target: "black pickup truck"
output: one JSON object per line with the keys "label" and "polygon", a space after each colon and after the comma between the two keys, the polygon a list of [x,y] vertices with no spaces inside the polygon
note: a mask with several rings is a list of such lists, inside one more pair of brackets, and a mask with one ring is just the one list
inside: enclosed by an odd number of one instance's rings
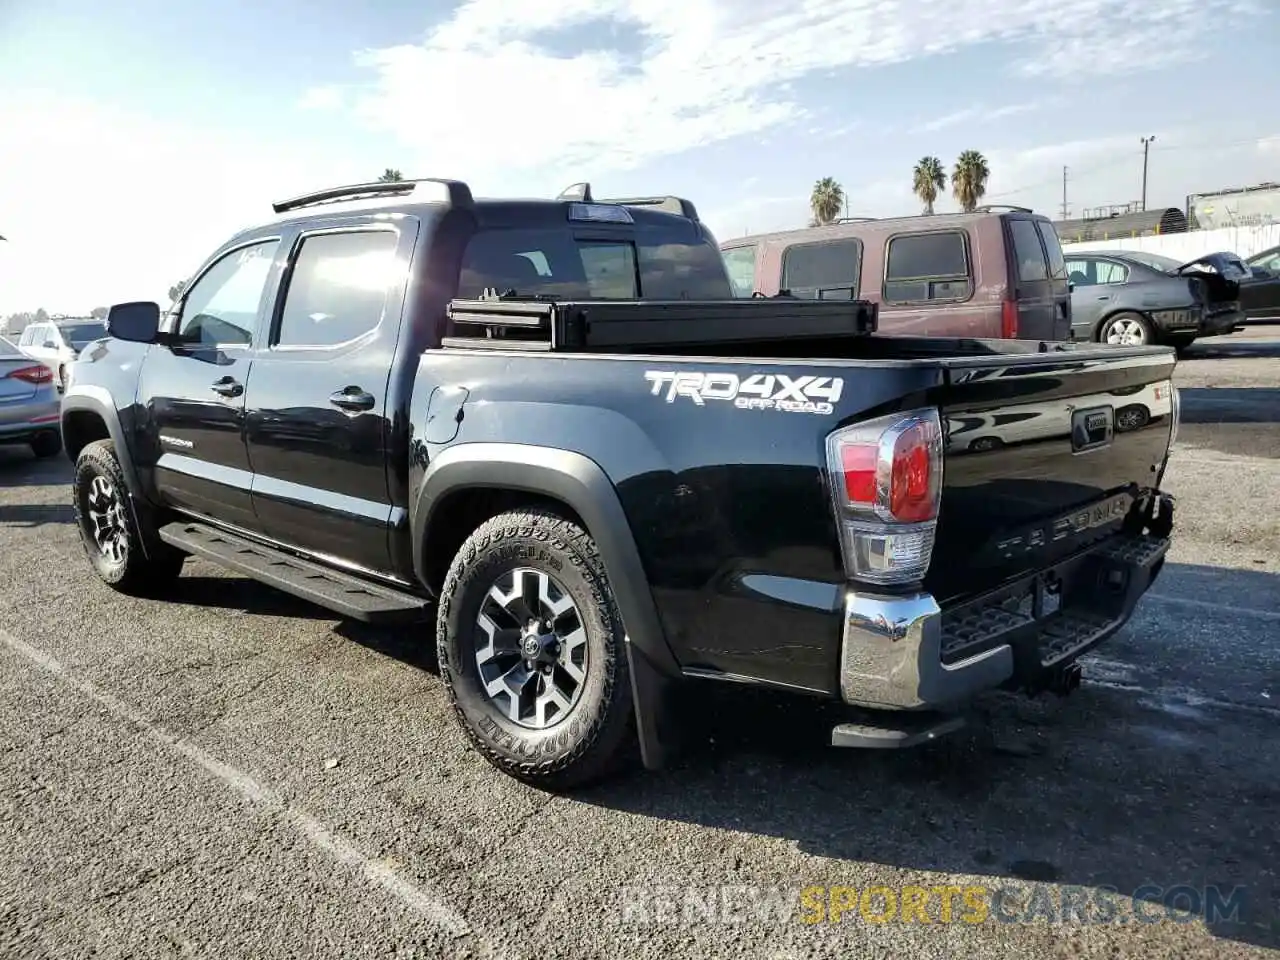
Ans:
{"label": "black pickup truck", "polygon": [[604,776],[638,744],[645,766],[659,768],[679,741],[669,697],[679,683],[729,681],[824,698],[839,715],[830,739],[835,746],[907,746],[956,726],[974,695],[991,689],[1068,692],[1079,680],[1078,658],[1124,624],[1162,567],[1172,528],[1172,501],[1159,488],[1179,418],[1172,349],[878,336],[876,306],[865,302],[734,297],[716,241],[686,199],[595,200],[585,184],[554,200],[477,200],[461,182],[428,180],[334,188],[275,204],[276,218],[228,239],[201,267],[165,316],[155,302],[112,307],[108,335],[73,364],[61,408],[66,449],[75,463],[74,504],[84,547],[99,577],[119,590],[163,597],[189,556],[199,556],[361,620],[395,623],[436,648],[441,674],[462,726],[489,762],[526,781],[561,790]]}

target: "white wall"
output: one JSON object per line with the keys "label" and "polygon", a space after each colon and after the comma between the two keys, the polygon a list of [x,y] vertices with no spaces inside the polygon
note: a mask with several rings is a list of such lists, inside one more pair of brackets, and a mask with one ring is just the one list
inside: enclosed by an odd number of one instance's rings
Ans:
{"label": "white wall", "polygon": [[1235,227],[1165,235],[1090,241],[1062,245],[1066,254],[1105,249],[1127,249],[1163,255],[1185,262],[1211,252],[1233,252],[1244,258],[1280,244],[1280,223],[1260,226]]}

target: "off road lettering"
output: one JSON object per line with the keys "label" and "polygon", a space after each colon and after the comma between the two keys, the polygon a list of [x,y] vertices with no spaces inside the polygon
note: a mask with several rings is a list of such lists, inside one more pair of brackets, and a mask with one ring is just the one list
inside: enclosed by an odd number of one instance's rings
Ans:
{"label": "off road lettering", "polygon": [[730,401],[739,410],[775,410],[826,415],[832,414],[843,392],[843,378],[808,375],[798,376],[756,373],[743,378],[731,373],[686,371],[646,371],[645,378],[651,385],[651,395],[672,404],[681,397],[698,406],[706,406],[709,401]]}

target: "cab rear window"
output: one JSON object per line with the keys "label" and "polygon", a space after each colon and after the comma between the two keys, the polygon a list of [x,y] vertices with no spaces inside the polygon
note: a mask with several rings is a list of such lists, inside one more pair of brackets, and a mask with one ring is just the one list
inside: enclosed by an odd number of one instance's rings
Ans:
{"label": "cab rear window", "polygon": [[662,236],[620,236],[616,239],[581,239],[568,230],[544,229],[494,229],[475,234],[465,251],[459,282],[458,297],[477,298],[487,290],[570,299],[732,299],[732,287],[719,249],[713,244],[684,242],[673,238],[667,243]]}

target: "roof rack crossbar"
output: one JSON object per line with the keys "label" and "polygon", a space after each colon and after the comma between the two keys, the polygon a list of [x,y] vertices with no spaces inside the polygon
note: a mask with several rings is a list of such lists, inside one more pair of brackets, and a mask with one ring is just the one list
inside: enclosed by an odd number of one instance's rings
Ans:
{"label": "roof rack crossbar", "polygon": [[590,184],[585,181],[571,185],[561,192],[556,199],[562,201],[611,204],[632,207],[653,207],[667,212],[674,213],[695,221],[699,219],[695,205],[687,199],[670,195],[666,196],[596,199],[593,195]]}
{"label": "roof rack crossbar", "polygon": [[418,185],[430,183],[444,187],[448,205],[455,207],[470,207],[474,202],[469,186],[463,181],[435,178],[422,178],[413,180],[385,181],[337,186],[314,191],[272,204],[273,211],[278,214],[306,207],[332,202],[362,198],[390,196],[415,193]]}

